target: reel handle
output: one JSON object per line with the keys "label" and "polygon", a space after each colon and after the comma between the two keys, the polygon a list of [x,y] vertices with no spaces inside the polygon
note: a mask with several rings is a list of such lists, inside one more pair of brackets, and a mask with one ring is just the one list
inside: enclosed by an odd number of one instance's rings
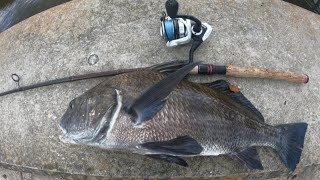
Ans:
{"label": "reel handle", "polygon": [[166,11],[169,17],[170,16],[171,18],[175,18],[177,15],[178,10],[179,6],[178,2],[175,0],[167,0],[165,4]]}
{"label": "reel handle", "polygon": [[165,4],[166,11],[168,16],[172,18],[180,18],[189,19],[195,22],[196,24],[194,26],[193,30],[198,33],[199,32],[201,31],[201,26],[202,24],[200,20],[193,16],[189,15],[177,15],[178,10],[179,6],[178,2],[175,0],[167,0]]}

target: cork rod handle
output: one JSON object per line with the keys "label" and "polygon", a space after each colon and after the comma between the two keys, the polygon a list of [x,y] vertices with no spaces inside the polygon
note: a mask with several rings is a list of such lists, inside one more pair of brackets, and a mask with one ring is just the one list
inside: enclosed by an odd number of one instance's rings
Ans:
{"label": "cork rod handle", "polygon": [[308,83],[309,79],[308,75],[301,73],[282,71],[272,70],[264,68],[250,67],[241,67],[232,65],[228,65],[227,67],[226,65],[226,75],[228,76],[241,77],[246,77],[265,78],[283,80],[298,83]]}

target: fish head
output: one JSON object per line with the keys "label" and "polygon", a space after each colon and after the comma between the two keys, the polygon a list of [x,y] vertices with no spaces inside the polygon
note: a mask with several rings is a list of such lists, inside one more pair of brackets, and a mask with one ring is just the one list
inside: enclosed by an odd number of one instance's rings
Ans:
{"label": "fish head", "polygon": [[117,96],[119,96],[118,90],[111,88],[104,87],[102,88],[95,88],[74,99],[70,102],[67,110],[62,117],[60,123],[60,127],[63,132],[63,136],[60,136],[60,140],[64,142],[78,144],[88,144],[94,142],[99,142],[105,136],[110,124],[111,119],[114,118],[116,109],[119,109],[117,100],[118,100]]}

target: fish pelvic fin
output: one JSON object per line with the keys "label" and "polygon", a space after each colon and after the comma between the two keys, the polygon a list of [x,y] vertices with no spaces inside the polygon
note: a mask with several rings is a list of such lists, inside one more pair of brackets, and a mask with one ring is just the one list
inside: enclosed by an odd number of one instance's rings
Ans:
{"label": "fish pelvic fin", "polygon": [[178,155],[176,156],[183,155],[196,155],[200,154],[203,150],[203,148],[196,140],[191,137],[187,135],[185,136],[180,136],[174,139],[173,139],[166,141],[149,142],[141,144],[141,147],[145,148],[157,153],[161,154]]}
{"label": "fish pelvic fin", "polygon": [[174,89],[196,65],[197,65],[201,62],[195,62],[186,65],[174,72],[170,74],[165,78],[150,87],[136,99],[127,107],[124,108],[129,114],[135,117],[135,125],[140,125],[145,122],[153,118],[161,109],[165,104],[167,97]]}
{"label": "fish pelvic fin", "polygon": [[254,169],[263,170],[263,166],[262,165],[256,149],[256,147],[249,147],[245,149],[244,150],[232,153],[230,155],[233,159],[237,160],[248,167],[250,169]]}
{"label": "fish pelvic fin", "polygon": [[275,127],[281,129],[280,140],[276,148],[281,160],[289,170],[293,172],[296,168],[297,164],[299,163],[304,143],[305,135],[307,128],[308,125],[305,123],[293,123],[291,124],[279,125]]}

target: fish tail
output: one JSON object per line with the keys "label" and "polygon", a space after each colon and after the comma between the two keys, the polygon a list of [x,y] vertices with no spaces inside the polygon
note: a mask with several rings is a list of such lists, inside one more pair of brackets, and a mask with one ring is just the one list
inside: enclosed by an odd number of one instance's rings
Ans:
{"label": "fish tail", "polygon": [[280,134],[280,138],[277,146],[276,149],[277,150],[282,162],[284,163],[287,168],[293,172],[295,169],[300,160],[301,155],[304,143],[305,134],[308,126],[306,123],[293,123],[291,124],[279,125],[275,128],[279,128],[281,132]]}

